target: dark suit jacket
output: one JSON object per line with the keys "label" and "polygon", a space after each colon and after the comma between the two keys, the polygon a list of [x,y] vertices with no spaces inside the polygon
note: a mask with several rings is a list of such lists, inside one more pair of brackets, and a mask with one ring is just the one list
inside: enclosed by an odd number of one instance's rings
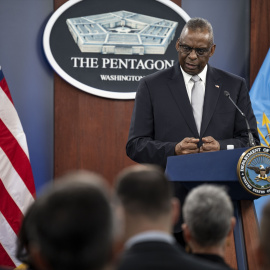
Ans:
{"label": "dark suit jacket", "polygon": [[199,259],[194,256],[185,253],[178,246],[170,244],[165,242],[159,241],[145,241],[133,245],[131,248],[124,252],[123,256],[121,257],[118,265],[115,270],[198,270],[196,269],[205,270],[216,270],[227,269],[217,264],[208,262],[204,260]]}
{"label": "dark suit jacket", "polygon": [[193,254],[199,258],[204,259],[208,261],[211,261],[222,265],[226,268],[224,269],[231,270],[235,270],[232,268],[225,262],[223,258],[217,255],[213,254],[205,254],[199,253],[201,254]]}
{"label": "dark suit jacket", "polygon": [[220,143],[221,150],[227,149],[227,145],[234,145],[235,148],[246,147],[248,142],[248,137],[246,124],[244,119],[224,94],[224,90],[228,91],[235,102],[241,110],[245,113],[256,141],[259,145],[259,139],[256,121],[252,108],[247,88],[244,79],[237,76],[212,67],[208,65],[201,131],[199,136],[193,115],[192,108],[187,93],[182,73],[178,64],[170,68],[155,73],[145,77],[141,80],[137,91],[126,150],[129,157],[133,160],[139,163],[151,163],[160,165],[165,168],[168,155],[173,157],[176,144],[186,137],[202,138],[210,135]]}

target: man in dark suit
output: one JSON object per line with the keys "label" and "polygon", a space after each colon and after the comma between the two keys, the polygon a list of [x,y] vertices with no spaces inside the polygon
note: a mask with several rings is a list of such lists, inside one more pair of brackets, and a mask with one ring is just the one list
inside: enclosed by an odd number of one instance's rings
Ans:
{"label": "man in dark suit", "polygon": [[218,263],[227,269],[232,270],[232,268],[226,264],[225,259],[226,240],[228,236],[233,234],[233,231],[236,221],[235,217],[233,215],[233,205],[229,196],[226,192],[223,187],[206,184],[203,184],[191,190],[186,199],[183,208],[184,223],[182,226],[185,239],[193,254],[200,258]]}
{"label": "man in dark suit", "polygon": [[147,270],[151,269],[160,270],[171,270],[188,269],[192,270],[201,269],[199,270],[222,269],[224,268],[214,263],[209,263],[185,253],[176,243],[171,234],[173,224],[176,222],[179,212],[179,204],[177,199],[173,197],[173,193],[171,183],[167,179],[161,169],[154,166],[135,165],[125,170],[119,175],[116,187],[116,195],[120,202],[119,206],[123,213],[125,224],[124,230],[125,246],[125,250],[116,269],[119,270]]}
{"label": "man in dark suit", "polygon": [[[187,22],[176,44],[179,63],[172,67],[145,77],[141,80],[137,91],[126,150],[129,157],[139,163],[150,163],[157,164],[165,168],[168,156],[223,150],[232,145],[236,148],[248,146],[248,134],[245,120],[224,94],[225,90],[229,92],[231,97],[246,116],[257,145],[259,142],[256,120],[252,109],[246,84],[244,79],[224,71],[211,67],[208,63],[209,59],[215,52],[214,36],[211,24],[206,20],[199,18],[194,18]],[[199,96],[193,98],[194,88],[200,89]],[[201,104],[192,104],[196,101],[202,100]],[[194,83],[197,77],[198,82]]]}

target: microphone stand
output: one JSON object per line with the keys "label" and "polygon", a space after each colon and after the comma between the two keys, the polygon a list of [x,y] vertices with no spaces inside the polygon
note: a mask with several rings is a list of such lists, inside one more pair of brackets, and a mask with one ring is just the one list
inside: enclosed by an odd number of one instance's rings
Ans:
{"label": "microphone stand", "polygon": [[228,91],[224,91],[224,95],[230,99],[230,100],[240,113],[244,118],[245,119],[248,133],[249,141],[249,145],[247,146],[251,147],[256,146],[253,135],[250,128],[248,121],[245,115],[235,103],[231,98],[229,93]]}

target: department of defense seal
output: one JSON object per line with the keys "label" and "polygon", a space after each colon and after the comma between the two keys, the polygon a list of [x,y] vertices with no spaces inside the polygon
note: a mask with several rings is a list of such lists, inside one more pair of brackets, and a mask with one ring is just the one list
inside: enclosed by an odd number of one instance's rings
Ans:
{"label": "department of defense seal", "polygon": [[249,149],[242,154],[238,162],[237,169],[237,173],[239,180],[241,184],[246,190],[254,195],[259,196],[264,196],[270,194],[270,148],[262,146],[256,146]]}

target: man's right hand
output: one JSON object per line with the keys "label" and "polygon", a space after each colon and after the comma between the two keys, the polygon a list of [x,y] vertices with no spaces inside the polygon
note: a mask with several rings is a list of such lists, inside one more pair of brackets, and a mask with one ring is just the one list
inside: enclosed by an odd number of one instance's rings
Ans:
{"label": "man's right hand", "polygon": [[197,143],[198,145],[199,139],[193,138],[193,137],[191,138],[185,138],[175,146],[175,154],[178,155],[182,155],[195,153],[199,153],[199,149]]}

